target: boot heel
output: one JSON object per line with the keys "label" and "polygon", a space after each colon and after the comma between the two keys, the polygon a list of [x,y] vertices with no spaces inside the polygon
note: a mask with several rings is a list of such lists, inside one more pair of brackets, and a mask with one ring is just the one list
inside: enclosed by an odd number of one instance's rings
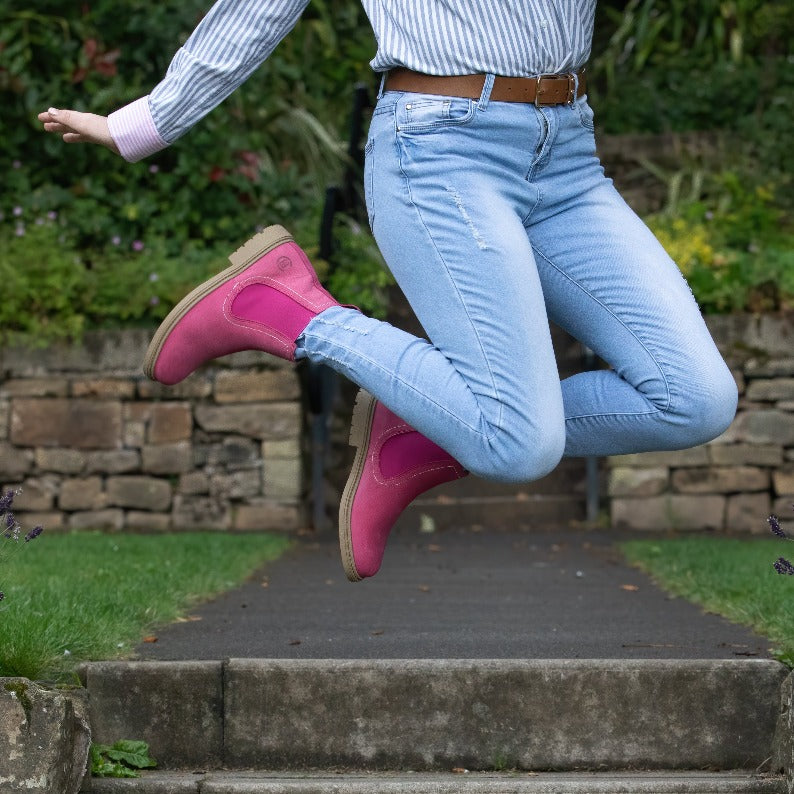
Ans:
{"label": "boot heel", "polygon": [[352,416],[350,433],[349,438],[349,445],[353,447],[360,448],[368,443],[372,419],[376,404],[375,398],[363,389],[360,389],[357,395]]}
{"label": "boot heel", "polygon": [[280,244],[293,241],[292,235],[283,227],[279,225],[273,225],[256,234],[227,258],[235,268],[243,268],[252,263]]}

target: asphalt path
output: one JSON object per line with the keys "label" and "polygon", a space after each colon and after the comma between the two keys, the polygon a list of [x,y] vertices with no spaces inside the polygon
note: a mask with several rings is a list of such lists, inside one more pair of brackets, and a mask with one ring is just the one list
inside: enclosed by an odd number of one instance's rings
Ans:
{"label": "asphalt path", "polygon": [[370,658],[683,659],[770,658],[768,639],[663,592],[646,575],[626,565],[615,544],[622,537],[616,533],[591,531],[515,532],[461,529],[429,534],[401,530],[391,538],[383,568],[375,578],[350,584],[343,575],[336,541],[302,539],[283,558],[266,566],[240,587],[192,610],[188,619],[162,628],[136,649],[141,660],[187,660],[242,658]]}

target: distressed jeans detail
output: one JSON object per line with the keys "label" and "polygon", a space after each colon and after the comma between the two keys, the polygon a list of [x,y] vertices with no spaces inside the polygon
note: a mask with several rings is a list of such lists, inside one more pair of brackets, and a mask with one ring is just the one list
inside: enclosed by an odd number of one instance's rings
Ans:
{"label": "distressed jeans detail", "polygon": [[[374,113],[366,148],[365,189],[371,227],[385,259],[427,334],[426,340],[339,306],[326,310],[311,321],[298,342],[298,355],[333,367],[364,388],[476,474],[495,480],[519,482],[536,479],[550,472],[563,456],[606,455],[687,448],[721,435],[735,416],[737,396],[735,382],[712,340],[687,284],[660,244],[616,192],[596,157],[592,113],[584,96],[572,106],[547,107],[488,101],[489,80],[479,101],[392,92],[381,95]],[[552,348],[549,320],[561,326],[611,366],[560,380]]]}

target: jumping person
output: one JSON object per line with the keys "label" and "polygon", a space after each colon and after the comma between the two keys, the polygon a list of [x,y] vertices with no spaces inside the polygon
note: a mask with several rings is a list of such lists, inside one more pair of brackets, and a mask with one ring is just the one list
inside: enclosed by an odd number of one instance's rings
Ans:
{"label": "jumping person", "polygon": [[[379,45],[371,67],[383,77],[366,144],[365,191],[370,224],[382,254],[427,334],[429,342],[341,305],[320,285],[308,259],[282,227],[270,227],[230,255],[231,266],[187,295],[163,322],[151,343],[143,369],[151,378],[170,385],[180,381],[209,359],[245,349],[260,349],[288,359],[307,358],[337,370],[362,387],[354,411],[351,441],[358,449],[340,508],[339,533],[344,569],[353,582],[377,573],[394,520],[412,499],[434,486],[470,473],[509,483],[543,478],[564,456],[600,456],[692,447],[721,435],[735,416],[738,390],[677,267],[648,229],[618,195],[597,159],[584,68],[591,46],[595,0],[413,0],[362,0]],[[188,130],[248,77],[295,24],[309,0],[219,0],[176,54],[164,79],[150,93],[106,117],[52,108],[38,116],[47,131],[62,134],[65,141],[101,143],[133,163],[165,147]],[[579,373],[560,382],[549,333],[550,318],[606,361],[611,369]]]}

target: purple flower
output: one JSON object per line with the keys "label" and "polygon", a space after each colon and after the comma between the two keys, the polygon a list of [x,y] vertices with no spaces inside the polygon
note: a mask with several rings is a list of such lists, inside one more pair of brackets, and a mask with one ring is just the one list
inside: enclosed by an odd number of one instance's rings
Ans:
{"label": "purple flower", "polygon": [[29,542],[33,540],[43,533],[43,526],[37,526],[28,532],[25,537],[25,543]]}
{"label": "purple flower", "polygon": [[159,279],[159,275],[155,272],[149,274],[149,281],[152,282],[157,282]]}
{"label": "purple flower", "polygon": [[0,497],[0,515],[2,515],[8,511],[12,506],[14,498],[16,494],[15,491],[8,491]]}
{"label": "purple flower", "polygon": [[15,217],[19,217],[23,214],[23,210],[21,206],[15,206],[13,209],[13,214]]}
{"label": "purple flower", "polygon": [[120,236],[116,235],[114,235],[111,239],[111,244],[115,246],[119,246],[121,242],[121,240]]}
{"label": "purple flower", "polygon": [[19,160],[14,160],[12,163],[12,167],[16,170],[20,169],[22,165],[21,161]]}
{"label": "purple flower", "polygon": [[159,166],[155,164],[153,164],[149,166],[149,173],[156,174],[159,170]]}
{"label": "purple flower", "polygon": [[53,221],[57,219],[58,215],[57,211],[51,210],[47,212],[47,217],[48,219]]}
{"label": "purple flower", "polygon": [[20,223],[19,222],[16,226],[15,230],[15,234],[18,238],[19,237],[25,236],[26,233],[24,224]]}
{"label": "purple flower", "polygon": [[770,515],[767,520],[771,528],[772,533],[779,537],[783,539],[788,539],[788,537],[784,530],[780,526],[778,517],[774,515]]}
{"label": "purple flower", "polygon": [[778,574],[785,575],[794,575],[794,566],[791,562],[781,556],[773,565]]}
{"label": "purple flower", "polygon": [[134,251],[139,252],[143,250],[145,246],[143,242],[140,240],[137,240],[133,241],[132,246],[131,246]]}
{"label": "purple flower", "polygon": [[35,225],[40,226],[44,224],[45,222],[45,218],[41,217],[37,217],[35,220]]}
{"label": "purple flower", "polygon": [[159,305],[160,301],[159,297],[157,296],[152,296],[149,301],[149,302],[151,306],[155,306]]}

